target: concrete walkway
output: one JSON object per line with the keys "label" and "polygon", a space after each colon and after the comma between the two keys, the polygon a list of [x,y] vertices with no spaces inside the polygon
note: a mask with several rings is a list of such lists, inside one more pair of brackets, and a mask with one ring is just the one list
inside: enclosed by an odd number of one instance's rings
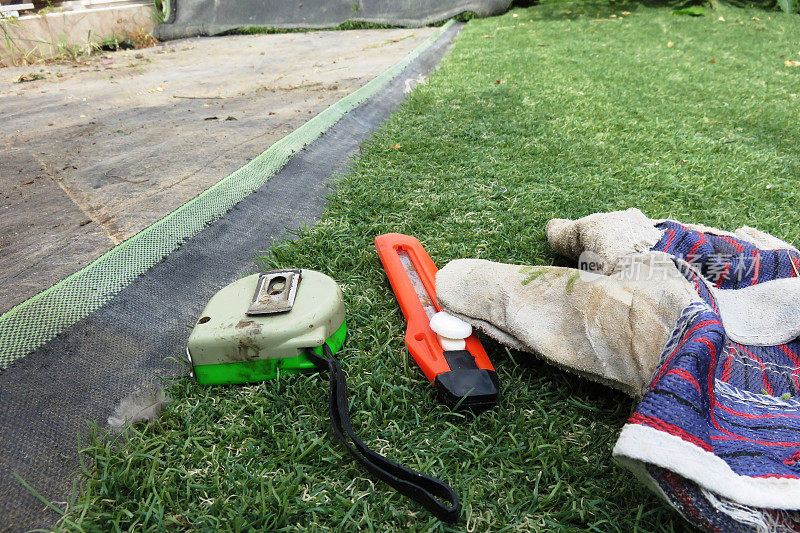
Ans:
{"label": "concrete walkway", "polygon": [[[115,52],[76,63],[0,69],[0,238],[0,313],[75,272],[112,247],[157,220],[247,162],[277,140],[349,92],[355,90],[407,54],[436,30],[432,28],[334,31],[251,36],[234,36],[171,41],[146,50]],[[46,79],[14,84],[22,74],[42,74]]]}

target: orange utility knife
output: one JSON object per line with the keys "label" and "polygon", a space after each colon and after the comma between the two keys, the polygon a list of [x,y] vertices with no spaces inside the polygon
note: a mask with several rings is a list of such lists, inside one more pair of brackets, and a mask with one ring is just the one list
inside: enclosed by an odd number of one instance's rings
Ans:
{"label": "orange utility knife", "polygon": [[438,269],[417,238],[397,233],[376,236],[375,243],[378,254],[407,323],[405,338],[407,348],[427,378],[434,385],[439,399],[449,406],[479,411],[494,407],[498,398],[498,383],[495,371],[483,347],[474,333],[465,339],[466,345],[464,350],[444,351],[436,334],[430,327],[431,316],[442,310],[436,299],[435,278]]}

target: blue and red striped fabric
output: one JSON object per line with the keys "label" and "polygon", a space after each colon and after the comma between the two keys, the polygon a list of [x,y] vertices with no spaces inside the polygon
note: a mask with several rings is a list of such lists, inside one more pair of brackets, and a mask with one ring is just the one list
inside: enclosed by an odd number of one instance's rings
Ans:
{"label": "blue and red striped fabric", "polygon": [[[800,481],[800,338],[777,346],[747,346],[728,339],[713,296],[698,278],[698,272],[718,288],[732,290],[780,278],[797,276],[800,258],[794,250],[762,250],[736,237],[700,232],[673,221],[667,221],[657,225],[664,235],[653,249],[690,263],[695,268],[682,270],[703,300],[686,307],[663,354],[660,366],[643,399],[627,423],[646,426],[667,433],[724,461],[733,473],[753,479],[772,478]],[[692,480],[649,464],[648,473],[670,501],[688,520],[709,530],[753,529],[718,510]],[[796,512],[779,512],[768,509],[753,509],[763,513],[769,523],[792,529],[800,525],[800,518]]]}

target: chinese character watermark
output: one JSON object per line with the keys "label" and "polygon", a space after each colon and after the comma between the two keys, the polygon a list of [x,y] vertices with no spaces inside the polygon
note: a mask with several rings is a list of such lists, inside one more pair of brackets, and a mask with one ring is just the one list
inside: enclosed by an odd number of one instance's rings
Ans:
{"label": "chinese character watermark", "polygon": [[690,275],[690,270],[716,285],[726,281],[736,286],[743,283],[757,282],[761,267],[761,258],[759,254],[691,254],[674,256],[664,253],[648,253],[627,255],[619,258],[612,266],[603,256],[588,250],[581,253],[578,259],[578,269],[595,274],[609,274],[622,281],[662,281],[674,276],[677,272],[685,276]]}

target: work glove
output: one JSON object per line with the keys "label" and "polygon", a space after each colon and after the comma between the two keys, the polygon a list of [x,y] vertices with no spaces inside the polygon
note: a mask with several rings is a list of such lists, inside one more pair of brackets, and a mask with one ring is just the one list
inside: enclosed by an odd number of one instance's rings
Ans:
{"label": "work glove", "polygon": [[[760,287],[729,294],[716,288],[705,277],[714,273],[714,254],[700,248],[679,258],[654,248],[670,231],[657,227],[666,221],[649,219],[636,208],[623,211],[594,214],[577,220],[553,219],[546,226],[547,239],[556,253],[579,261],[585,270],[552,266],[527,266],[503,264],[477,259],[452,260],[436,276],[437,299],[442,307],[505,345],[534,354],[559,367],[613,387],[635,397],[641,397],[651,381],[664,348],[683,310],[692,302],[700,302],[704,293],[713,292],[732,325],[729,332],[746,343],[779,344],[800,334],[800,299],[800,286],[793,282],[777,287]],[[697,225],[683,225],[688,230],[739,239],[762,249],[797,250],[789,244],[754,228],[744,227],[732,233]]]}
{"label": "work glove", "polygon": [[436,290],[440,305],[503,344],[536,355],[564,369],[617,388],[641,400],[616,443],[613,456],[697,526],[712,530],[787,530],[800,525],[800,276],[800,252],[790,244],[753,228],[744,227],[732,232],[668,220],[651,220],[635,208],[624,211],[595,214],[576,220],[553,219],[547,224],[546,235],[555,253],[576,259],[583,270],[559,267],[510,265],[474,259],[453,260],[437,273]]}

